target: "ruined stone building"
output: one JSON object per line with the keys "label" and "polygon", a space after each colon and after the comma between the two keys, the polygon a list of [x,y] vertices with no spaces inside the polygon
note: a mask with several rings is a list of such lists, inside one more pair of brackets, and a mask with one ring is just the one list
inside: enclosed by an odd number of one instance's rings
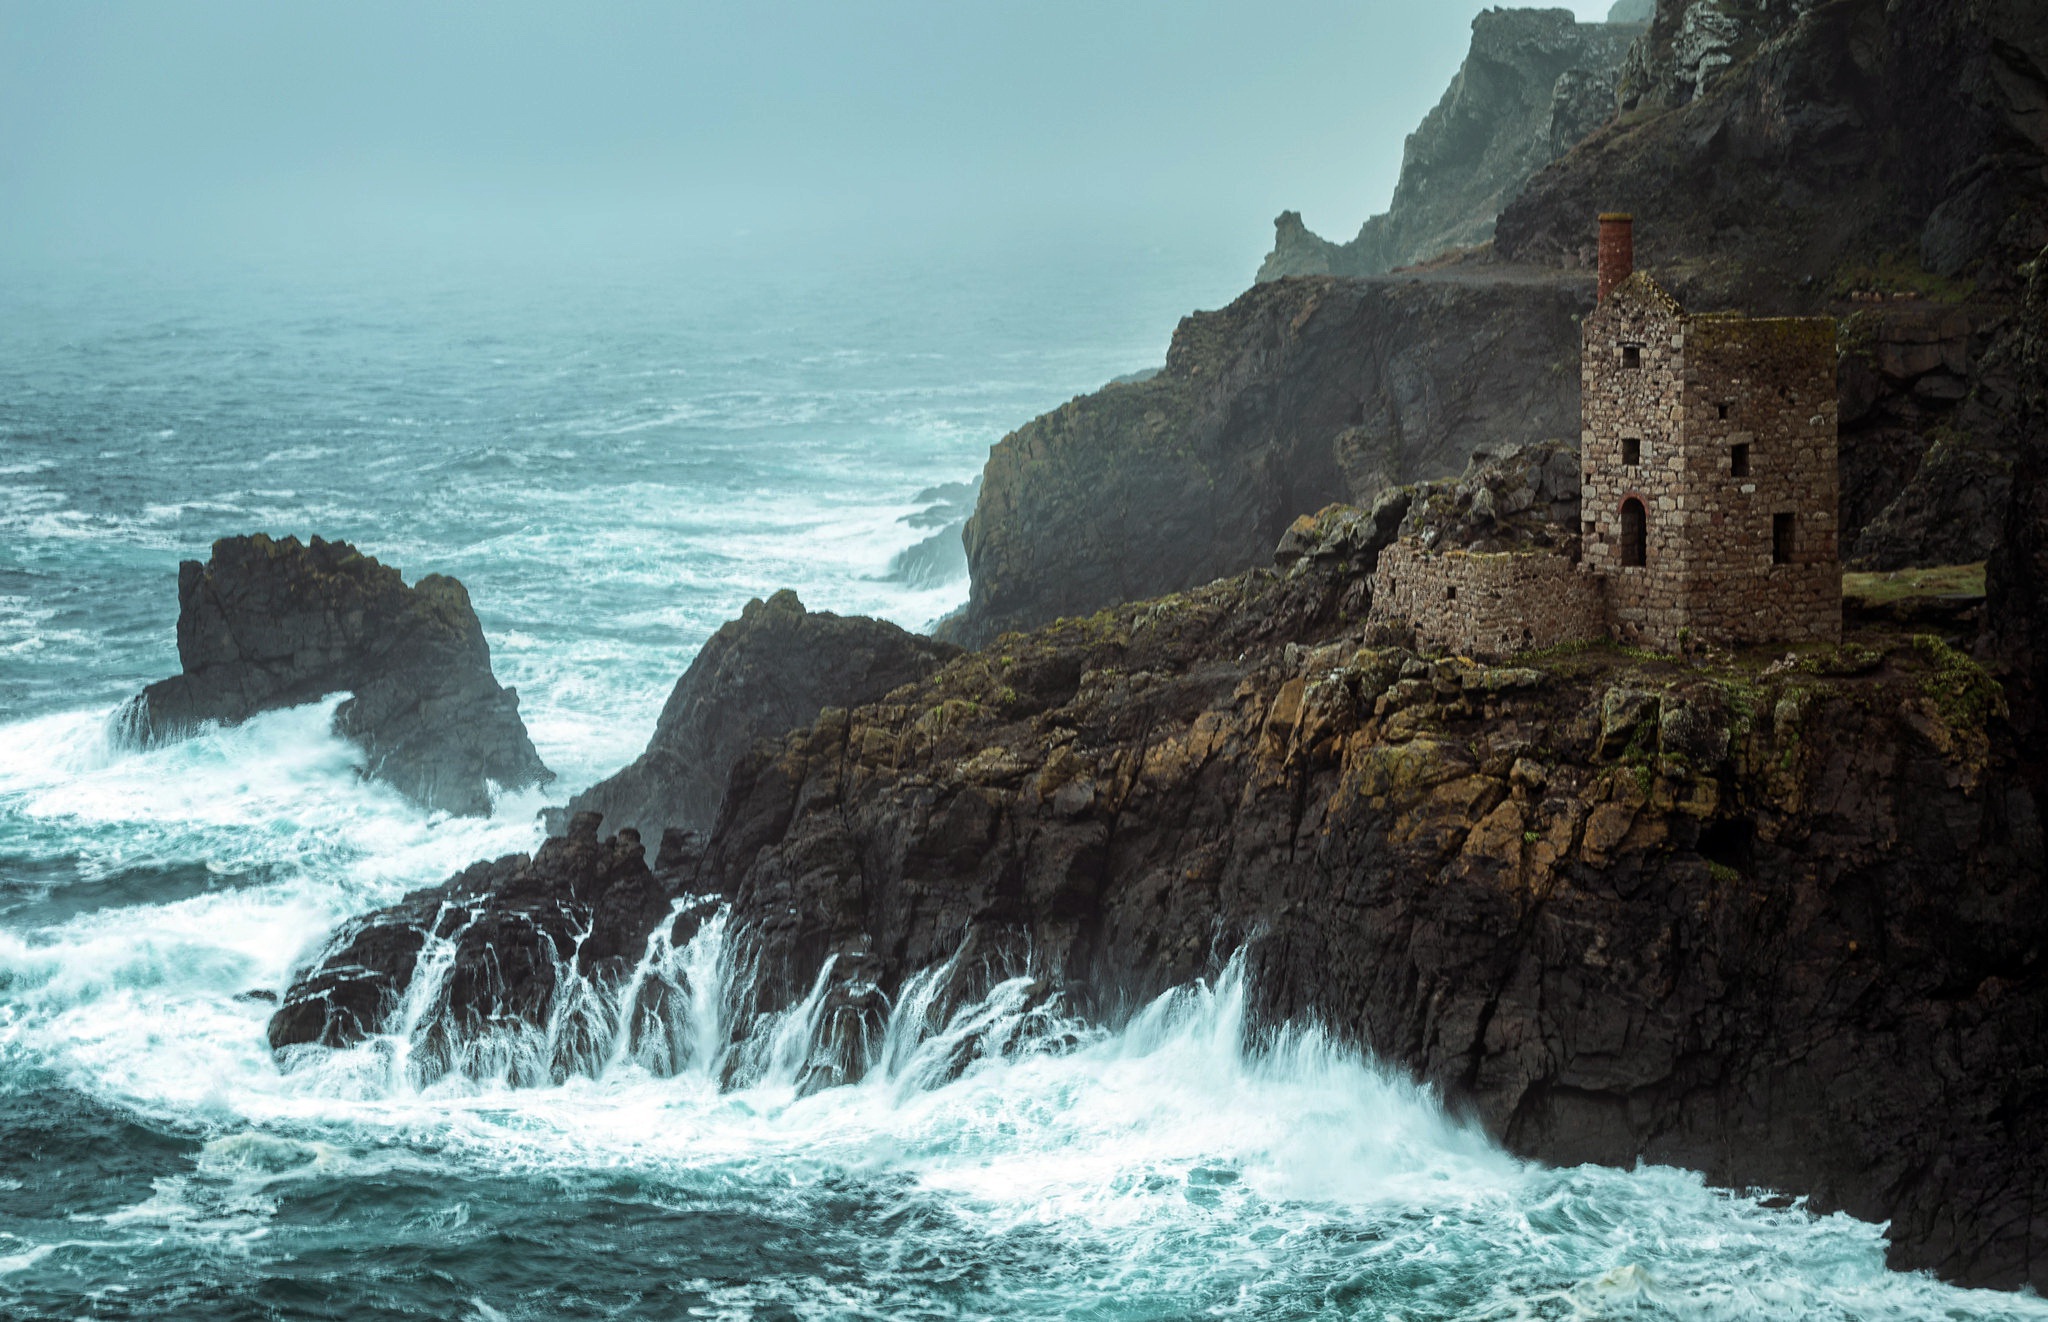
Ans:
{"label": "ruined stone building", "polygon": [[1580,520],[1576,545],[1485,553],[1440,548],[1406,536],[1384,551],[1375,575],[1373,619],[1410,624],[1421,647],[1493,656],[1604,636],[1675,652],[1691,642],[1734,644],[1839,640],[1841,628],[1834,322],[1829,318],[1751,318],[1730,314],[1690,315],[1648,275],[1633,270],[1631,222],[1626,216],[1602,216],[1597,306],[1583,324]]}

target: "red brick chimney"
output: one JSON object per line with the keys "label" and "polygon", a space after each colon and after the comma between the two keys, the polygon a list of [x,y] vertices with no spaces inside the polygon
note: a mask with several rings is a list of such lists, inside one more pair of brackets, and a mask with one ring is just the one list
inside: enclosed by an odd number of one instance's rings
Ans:
{"label": "red brick chimney", "polygon": [[1633,216],[1627,213],[1602,213],[1599,218],[1597,299],[1603,302],[1611,290],[1627,279],[1633,272]]}

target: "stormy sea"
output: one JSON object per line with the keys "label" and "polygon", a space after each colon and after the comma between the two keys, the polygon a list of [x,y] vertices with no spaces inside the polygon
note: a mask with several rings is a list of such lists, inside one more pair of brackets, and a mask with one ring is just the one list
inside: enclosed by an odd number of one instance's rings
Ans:
{"label": "stormy sea", "polygon": [[[862,1083],[807,1093],[797,1085],[813,1006],[733,1037],[730,1009],[746,976],[717,917],[680,950],[651,935],[633,984],[670,983],[665,1030],[555,1085],[519,1088],[452,1075],[423,1088],[407,1066],[417,996],[368,1043],[284,1073],[264,1044],[273,1000],[337,922],[483,859],[537,846],[536,813],[633,758],[695,649],[750,598],[791,586],[808,606],[926,627],[965,598],[964,565],[947,541],[991,443],[1041,410],[1161,360],[1176,316],[1229,298],[1243,271],[1205,256],[1060,244],[946,255],[914,247],[795,263],[735,239],[659,260],[522,263],[114,265],[3,277],[0,322],[0,1316],[11,1318],[1074,1318],[1079,1319],[2048,1318],[2038,1297],[1965,1291],[1886,1268],[1881,1228],[1763,1191],[1722,1191],[1679,1169],[1548,1168],[1511,1157],[1432,1096],[1305,1023],[1251,1032],[1236,963],[1109,1026],[1065,1022],[1010,983],[943,1020],[922,982],[904,991]],[[431,816],[357,773],[354,750],[327,732],[334,699],[145,752],[110,736],[110,718],[145,683],[175,672],[176,568],[221,536],[254,531],[346,538],[412,577],[439,571],[463,580],[555,786],[501,799],[487,821]],[[949,1068],[965,1035],[988,1047],[963,1074]],[[733,1051],[749,1053],[748,1086],[723,1087]]]}

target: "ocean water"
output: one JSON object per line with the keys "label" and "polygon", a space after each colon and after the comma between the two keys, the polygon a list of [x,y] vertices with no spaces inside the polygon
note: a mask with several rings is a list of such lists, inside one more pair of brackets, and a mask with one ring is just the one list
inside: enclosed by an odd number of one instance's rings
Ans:
{"label": "ocean water", "polygon": [[[269,1002],[339,919],[539,838],[533,813],[637,754],[669,687],[709,632],[752,596],[790,585],[811,605],[925,625],[964,597],[964,583],[892,580],[890,560],[922,537],[920,491],[969,479],[1006,429],[1114,375],[1157,363],[1178,312],[1227,298],[1242,272],[1180,254],[1048,247],[939,255],[913,248],[800,260],[736,249],[630,261],[373,263],[153,271],[114,267],[0,274],[0,1317],[27,1318],[2048,1318],[2048,1304],[1886,1271],[1880,1228],[1668,1169],[1552,1169],[1511,1158],[1427,1094],[1306,1025],[1248,1036],[1236,965],[1110,1029],[1065,1021],[1003,980],[945,1022],[930,1011],[941,970],[902,997],[864,1083],[799,1095],[810,1021],[803,1006],[731,1048],[728,1005],[744,981],[718,917],[680,951],[653,940],[632,988],[591,990],[585,1010],[624,1030],[563,1084],[533,1089],[453,1077],[422,1088],[406,1066],[414,1005],[362,1047],[277,1064],[263,1045]],[[175,567],[224,533],[344,536],[413,575],[447,571],[466,582],[556,787],[503,800],[489,821],[434,819],[356,774],[351,750],[326,733],[333,700],[138,754],[108,742],[106,718],[139,685],[175,670]]]}

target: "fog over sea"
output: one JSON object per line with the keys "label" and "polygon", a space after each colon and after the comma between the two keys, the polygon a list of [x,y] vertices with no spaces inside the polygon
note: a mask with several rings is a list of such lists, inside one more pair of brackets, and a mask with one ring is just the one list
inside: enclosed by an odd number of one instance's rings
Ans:
{"label": "fog over sea", "polygon": [[[716,919],[682,951],[651,943],[640,974],[687,990],[660,1061],[622,1051],[592,1077],[524,1091],[453,1078],[419,1089],[403,1068],[413,1005],[365,1045],[282,1074],[263,1043],[269,1003],[337,922],[480,859],[536,846],[535,812],[634,757],[695,649],[750,597],[793,586],[808,606],[926,626],[965,597],[964,580],[911,584],[889,574],[938,486],[969,481],[1006,430],[1116,375],[1158,364],[1179,313],[1224,302],[1242,282],[1245,255],[1076,243],[897,245],[800,261],[739,235],[664,255],[526,265],[493,258],[53,267],[0,280],[0,1316],[11,1318],[1247,1318],[2048,1318],[2038,1298],[1964,1291],[1885,1269],[1880,1229],[1764,1193],[1721,1193],[1676,1169],[1551,1169],[1514,1160],[1428,1095],[1305,1025],[1248,1036],[1236,965],[1114,1027],[1049,1032],[1012,983],[945,1024],[908,988],[865,1083],[798,1096],[806,1007],[756,1034],[762,1082],[720,1090],[736,970]],[[435,819],[357,775],[351,749],[326,733],[333,700],[140,754],[109,743],[108,716],[144,683],[175,671],[176,566],[222,535],[252,531],[345,538],[406,572],[460,577],[556,786],[503,800],[490,821]],[[950,1077],[958,1037],[970,1033],[1003,1050]]]}

